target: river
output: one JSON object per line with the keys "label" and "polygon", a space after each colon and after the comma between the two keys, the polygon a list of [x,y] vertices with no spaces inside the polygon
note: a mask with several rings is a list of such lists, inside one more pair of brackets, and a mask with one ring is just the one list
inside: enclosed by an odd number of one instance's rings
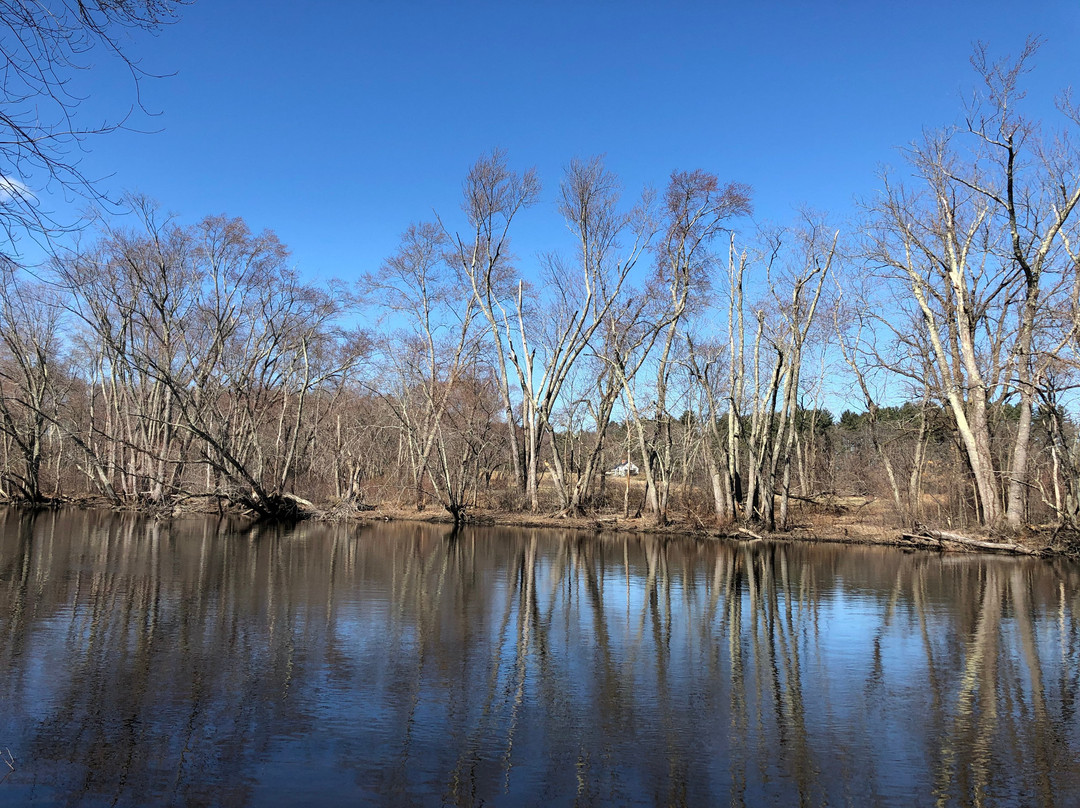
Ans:
{"label": "river", "polygon": [[0,514],[0,805],[526,805],[855,806],[1080,805],[1080,629],[1080,566],[1064,561],[940,555],[885,548],[762,542],[747,544],[487,527],[462,529],[403,523],[252,528],[218,519],[155,520],[100,512],[60,511],[30,515],[11,509]]}

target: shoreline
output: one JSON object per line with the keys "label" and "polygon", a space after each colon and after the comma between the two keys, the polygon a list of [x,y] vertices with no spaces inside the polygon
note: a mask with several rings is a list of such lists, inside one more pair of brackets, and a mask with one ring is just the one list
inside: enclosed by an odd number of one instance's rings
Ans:
{"label": "shoreline", "polygon": [[[573,517],[493,511],[476,511],[462,526],[495,526],[667,536],[705,540],[729,540],[746,543],[761,541],[805,542],[887,547],[950,553],[972,553],[1078,559],[1080,554],[1066,545],[1052,544],[1053,535],[1048,529],[1033,529],[1021,536],[1028,541],[1007,542],[984,534],[966,535],[923,528],[921,533],[873,524],[867,521],[848,521],[838,518],[826,518],[826,525],[797,525],[787,531],[766,531],[735,525],[724,528],[704,525],[696,526],[675,519],[664,525],[650,525],[645,519],[608,515],[585,517]],[[345,521],[366,522],[388,522],[395,521],[452,525],[453,518],[446,512],[424,513],[410,509],[377,506],[347,517]]]}
{"label": "shoreline", "polygon": [[[985,533],[956,533],[920,526],[912,531],[876,523],[871,519],[857,519],[848,511],[829,514],[807,512],[790,530],[768,531],[752,526],[734,524],[723,527],[673,517],[666,525],[650,524],[646,518],[606,514],[587,516],[563,516],[482,509],[471,510],[462,526],[491,526],[676,537],[707,541],[728,540],[745,543],[763,541],[804,542],[887,547],[943,553],[978,553],[1080,560],[1080,536],[1046,526],[1031,526],[1014,540]],[[258,516],[234,505],[221,508],[195,505],[154,508],[120,505],[94,496],[48,500],[36,503],[13,501],[0,502],[0,506],[29,511],[67,508],[131,513],[164,520],[200,516],[230,516],[258,520]],[[322,508],[295,497],[303,506],[301,520],[364,524],[380,522],[407,522],[427,524],[454,525],[453,516],[436,505],[422,512],[412,507],[378,505],[355,508],[342,503]]]}

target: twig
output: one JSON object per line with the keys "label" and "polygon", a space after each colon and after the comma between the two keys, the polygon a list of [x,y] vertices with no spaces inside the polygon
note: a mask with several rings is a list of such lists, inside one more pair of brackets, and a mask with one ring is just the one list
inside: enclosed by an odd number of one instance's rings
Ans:
{"label": "twig", "polygon": [[9,748],[5,747],[3,753],[0,753],[0,761],[7,765],[9,770],[0,779],[0,785],[9,777],[11,773],[15,771],[14,760]]}

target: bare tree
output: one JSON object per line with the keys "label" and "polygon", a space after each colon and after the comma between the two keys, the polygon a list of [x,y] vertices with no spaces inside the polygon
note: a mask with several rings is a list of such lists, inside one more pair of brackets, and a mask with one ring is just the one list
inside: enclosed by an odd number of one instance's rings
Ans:
{"label": "bare tree", "polygon": [[78,151],[84,139],[121,128],[131,115],[131,109],[108,122],[85,122],[78,112],[85,96],[76,82],[78,71],[111,63],[130,74],[138,98],[138,81],[148,75],[128,52],[125,40],[134,30],[152,32],[173,21],[184,0],[6,0],[0,4],[0,46],[6,63],[0,77],[0,225],[9,240],[4,252],[11,256],[15,239],[24,232],[47,235],[66,228],[43,207],[42,193],[59,188],[95,202],[103,198],[100,192],[79,167]]}
{"label": "bare tree", "polygon": [[[578,244],[573,264],[553,254],[545,260],[546,282],[542,316],[529,318],[522,285],[519,281],[515,322],[504,321],[510,356],[522,393],[526,467],[526,494],[533,512],[539,508],[538,487],[540,449],[545,435],[553,432],[552,413],[578,361],[594,337],[600,333],[620,300],[627,280],[650,238],[647,200],[630,212],[619,211],[619,185],[616,177],[604,167],[599,157],[587,161],[573,160],[567,168],[560,189],[559,209]],[[569,481],[563,457],[556,446],[553,455],[557,487],[562,494],[561,507],[564,511],[572,506]],[[625,235],[630,243],[624,247],[620,242]]]}
{"label": "bare tree", "polygon": [[495,356],[495,368],[504,408],[514,477],[524,492],[526,484],[525,468],[510,389],[510,372],[506,329],[508,309],[512,310],[515,291],[522,292],[515,282],[510,249],[510,228],[517,214],[535,203],[540,193],[540,182],[534,169],[519,174],[509,169],[505,152],[497,149],[480,159],[470,168],[464,183],[462,205],[469,227],[466,235],[453,234],[443,225],[452,245],[452,258],[472,291],[480,311],[486,319]]}
{"label": "bare tree", "polygon": [[[710,272],[716,261],[710,246],[721,233],[728,232],[732,219],[750,213],[750,188],[737,183],[721,184],[715,175],[699,170],[691,172],[674,172],[663,196],[660,219],[660,236],[655,247],[655,270],[644,295],[662,308],[643,331],[639,328],[637,368],[649,357],[652,364],[654,385],[648,408],[643,408],[631,385],[632,374],[625,372],[630,365],[623,359],[614,365],[620,370],[627,400],[635,424],[647,490],[647,506],[655,521],[661,524],[667,520],[667,507],[673,463],[673,443],[671,403],[673,374],[678,369],[685,373],[688,367],[679,355],[685,343],[681,335],[685,318],[704,304]],[[646,315],[647,308],[638,308],[641,315]]]}
{"label": "bare tree", "polygon": [[[608,433],[613,413],[622,389],[618,376],[609,363],[593,355],[583,356],[576,362],[580,366],[568,382],[567,389],[569,402],[562,407],[565,429],[561,446],[553,437],[552,450],[558,457],[553,476],[565,511],[570,514],[583,515],[586,510],[586,503],[598,485],[602,486],[605,480],[604,459]],[[600,347],[601,354],[607,349]]]}
{"label": "bare tree", "polygon": [[407,442],[417,510],[425,509],[425,484],[429,478],[448,485],[446,474],[436,474],[429,466],[432,454],[444,433],[442,420],[459,392],[458,383],[463,373],[474,368],[479,344],[473,323],[477,308],[473,295],[456,284],[445,263],[447,245],[443,230],[431,222],[412,226],[403,234],[399,249],[379,270],[364,277],[365,294],[399,326],[383,339],[383,356],[387,367],[394,367],[396,378],[388,390],[379,391],[399,419]]}
{"label": "bare tree", "polygon": [[703,400],[704,405],[695,409],[704,414],[704,428],[701,437],[704,458],[712,492],[714,517],[722,524],[734,521],[736,514],[736,504],[732,475],[732,464],[728,462],[729,445],[726,432],[721,432],[721,424],[725,419],[731,421],[734,417],[724,405],[728,397],[719,382],[725,363],[733,363],[731,356],[725,353],[724,346],[695,340],[687,333],[687,360],[697,393]]}
{"label": "bare tree", "polygon": [[12,266],[0,268],[0,432],[12,442],[21,460],[19,470],[9,467],[0,471],[0,496],[11,496],[10,487],[18,489],[13,497],[37,503],[45,498],[41,482],[46,432],[54,427],[64,388],[63,347],[60,323],[60,306],[51,290],[47,286],[17,277]]}
{"label": "bare tree", "polygon": [[[989,62],[984,46],[978,47],[972,61],[985,86],[971,105],[964,130],[932,133],[905,153],[922,187],[913,191],[886,178],[882,199],[874,208],[873,260],[894,270],[906,283],[918,310],[944,386],[940,393],[953,412],[978,494],[981,521],[985,525],[1019,529],[1024,517],[1033,406],[1039,382],[1048,362],[1068,340],[1048,317],[1066,280],[1059,254],[1080,200],[1080,160],[1069,137],[1043,138],[1038,124],[1022,116],[1016,106],[1023,96],[1018,84],[1039,44],[1032,39],[1014,61]],[[992,407],[1014,396],[1019,401],[1019,417],[1006,464],[998,464],[992,450]]]}
{"label": "bare tree", "polygon": [[[921,517],[922,483],[929,432],[928,412],[931,406],[931,391],[936,388],[934,364],[928,362],[930,354],[918,321],[896,316],[890,289],[878,295],[879,278],[861,275],[862,267],[850,266],[851,271],[841,281],[836,279],[838,300],[833,308],[833,323],[836,346],[856,385],[865,411],[862,421],[874,452],[884,468],[895,510],[902,523],[909,526]],[[917,405],[906,404],[899,409],[906,415],[901,421],[896,420],[897,408],[886,408],[889,424],[882,424],[882,403],[898,391],[905,391]],[[895,444],[909,445],[910,449],[899,453]],[[906,483],[903,478],[904,466],[908,464]]]}
{"label": "bare tree", "polygon": [[427,473],[437,497],[456,524],[465,520],[467,509],[475,504],[480,481],[484,478],[485,454],[496,443],[495,434],[499,426],[497,386],[488,370],[474,365],[460,376],[455,392],[440,422],[435,443],[437,462],[428,463]]}
{"label": "bare tree", "polygon": [[[846,305],[837,305],[833,310],[833,319],[837,343],[842,359],[852,372],[866,408],[866,423],[871,443],[885,469],[894,505],[898,514],[903,514],[906,510],[897,472],[879,434],[877,397],[871,389],[870,369],[872,362],[867,362],[867,356],[874,356],[876,351],[865,343],[874,339],[873,325],[865,299],[860,297],[858,288],[850,291]],[[839,290],[842,297],[845,290],[841,285]]]}
{"label": "bare tree", "polygon": [[[570,162],[560,187],[559,208],[578,244],[574,261],[553,254],[544,257],[544,286],[537,291],[515,276],[507,261],[506,232],[513,214],[535,199],[540,187],[531,171],[519,176],[506,170],[504,156],[498,152],[476,164],[466,181],[467,211],[476,231],[471,246],[458,236],[454,253],[471,287],[477,305],[487,320],[508,423],[514,467],[531,510],[539,509],[540,454],[546,437],[553,432],[552,414],[579,358],[607,320],[648,240],[648,222],[643,206],[626,213],[619,209],[619,183],[598,158]],[[563,459],[556,447],[553,457],[562,510],[572,507],[571,487]],[[511,371],[520,391],[521,433],[519,438],[510,390]],[[626,235],[630,243],[624,248],[620,241]]]}
{"label": "bare tree", "polygon": [[99,244],[57,259],[57,275],[72,297],[71,310],[85,326],[85,342],[93,358],[94,392],[105,412],[91,415],[113,484],[128,499],[162,505],[194,491],[188,471],[193,465],[206,469],[202,492],[247,504],[264,515],[281,515],[295,507],[287,496],[299,454],[310,440],[303,438],[309,393],[347,371],[363,344],[341,333],[334,324],[350,300],[341,290],[325,290],[303,283],[287,264],[288,252],[272,233],[253,234],[241,220],[210,216],[191,229],[160,219],[152,203],[136,200],[144,231],[109,230]]}
{"label": "bare tree", "polygon": [[[838,232],[830,232],[821,221],[806,214],[802,226],[789,230],[779,230],[768,235],[767,263],[768,303],[760,305],[755,314],[757,325],[754,341],[753,384],[754,399],[750,434],[747,442],[748,460],[745,511],[748,517],[757,519],[772,527],[786,528],[801,385],[802,363],[807,340],[815,319],[825,282],[837,253]],[[778,484],[781,497],[779,521],[775,512],[775,496]],[[767,356],[761,355],[764,341]]]}

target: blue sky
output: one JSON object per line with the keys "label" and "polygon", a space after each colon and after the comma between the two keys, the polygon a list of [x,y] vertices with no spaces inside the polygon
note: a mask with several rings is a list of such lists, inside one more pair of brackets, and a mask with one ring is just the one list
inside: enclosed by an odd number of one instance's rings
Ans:
{"label": "blue sky", "polygon": [[[1029,82],[1031,110],[1049,114],[1053,92],[1080,80],[1080,3],[1051,0],[1024,8],[1013,2],[660,3],[620,2],[308,2],[204,0],[183,9],[181,20],[154,38],[141,37],[129,47],[148,71],[174,75],[142,83],[143,104],[161,115],[131,121],[151,133],[120,132],[88,142],[82,166],[111,192],[144,192],[188,222],[214,212],[243,216],[255,229],[271,228],[292,248],[296,265],[310,278],[355,278],[392,252],[404,227],[439,210],[449,222],[459,221],[460,182],[472,161],[495,146],[505,148],[515,167],[536,166],[545,185],[544,200],[523,219],[514,245],[526,264],[535,252],[561,246],[564,232],[553,208],[560,171],[573,157],[604,153],[631,197],[645,184],[661,187],[672,170],[702,168],[754,187],[756,218],[784,222],[804,203],[842,219],[851,214],[853,198],[872,194],[879,165],[900,163],[895,149],[930,128],[957,121],[963,93],[976,82],[968,60],[975,40],[987,41],[995,54],[1017,53],[1029,33],[1047,37]],[[79,75],[88,117],[123,114],[133,97],[130,80],[102,68]]]}

